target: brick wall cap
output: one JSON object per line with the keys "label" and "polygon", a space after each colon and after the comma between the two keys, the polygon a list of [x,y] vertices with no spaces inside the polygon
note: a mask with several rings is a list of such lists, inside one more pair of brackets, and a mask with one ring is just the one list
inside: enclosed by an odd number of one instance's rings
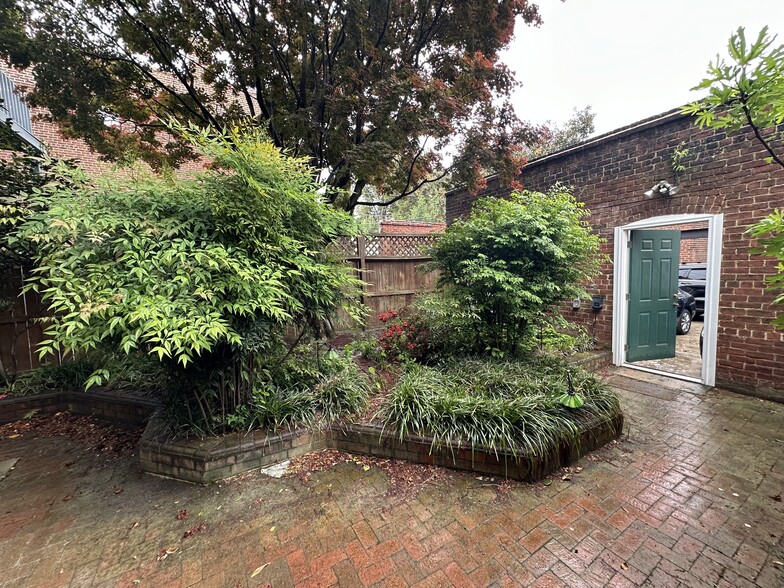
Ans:
{"label": "brick wall cap", "polygon": [[[690,116],[681,112],[682,106],[660,114],[646,118],[628,125],[588,139],[573,146],[530,160],[523,169],[532,167],[594,147],[610,141],[638,133],[672,121]],[[466,187],[462,185],[448,191],[445,195],[447,199],[454,195],[463,191]],[[488,182],[497,178],[499,174],[492,174],[485,177]]]}

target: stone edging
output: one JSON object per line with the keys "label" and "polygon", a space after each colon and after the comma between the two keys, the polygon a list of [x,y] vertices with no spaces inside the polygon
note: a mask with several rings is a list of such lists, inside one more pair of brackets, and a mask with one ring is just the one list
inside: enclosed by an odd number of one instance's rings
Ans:
{"label": "stone edging", "polygon": [[594,449],[602,446],[621,435],[624,420],[620,412],[610,420],[593,419],[583,426],[581,434],[575,442],[562,444],[543,456],[516,455],[484,449],[472,449],[467,446],[452,449],[447,447],[432,448],[432,438],[409,435],[401,439],[399,435],[386,431],[379,425],[333,425],[327,438],[327,446],[353,453],[361,453],[376,457],[401,459],[417,463],[430,464],[460,470],[505,477],[517,480],[532,482],[542,478],[561,467],[568,465]]}
{"label": "stone edging", "polygon": [[314,432],[302,427],[273,436],[261,431],[254,431],[248,434],[234,433],[208,439],[170,439],[165,430],[165,423],[157,411],[151,419],[140,440],[140,462],[142,471],[157,475],[195,483],[204,484],[279,462],[301,455],[326,448],[326,435],[322,432]]}

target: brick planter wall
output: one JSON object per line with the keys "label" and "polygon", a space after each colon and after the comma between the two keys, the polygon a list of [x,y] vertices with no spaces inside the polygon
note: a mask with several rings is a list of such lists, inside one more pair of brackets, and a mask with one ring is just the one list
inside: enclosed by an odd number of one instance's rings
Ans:
{"label": "brick planter wall", "polygon": [[585,424],[582,434],[575,442],[552,448],[551,452],[544,456],[519,455],[515,456],[509,453],[495,453],[491,450],[473,449],[469,447],[451,448],[432,448],[432,438],[412,436],[401,438],[392,432],[386,431],[379,425],[359,425],[333,426],[328,437],[328,446],[353,453],[360,453],[376,457],[400,459],[416,463],[430,464],[460,470],[506,477],[523,481],[536,481],[556,470],[571,463],[591,451],[620,436],[623,426],[623,415],[619,413],[610,421],[597,419]]}
{"label": "brick planter wall", "polygon": [[[529,162],[519,179],[526,189],[545,191],[558,181],[573,187],[574,194],[591,212],[589,222],[605,241],[601,250],[611,258],[613,253],[613,228],[639,220],[664,215],[694,213],[724,214],[724,226],[717,342],[717,383],[725,387],[784,401],[784,331],[775,329],[770,323],[778,310],[772,306],[774,294],[765,290],[764,277],[776,271],[776,261],[753,252],[755,244],[745,233],[748,226],[770,213],[775,208],[784,206],[784,168],[764,160],[768,155],[749,130],[727,133],[694,127],[693,119],[672,112],[593,139],[574,148]],[[564,317],[584,323],[602,344],[609,347],[612,335],[612,263],[606,263],[602,273],[588,288],[590,293],[606,295],[605,307],[594,317],[588,303],[578,310],[564,309]],[[486,188],[478,196],[459,189],[447,194],[447,222],[468,214],[477,196],[506,197],[511,191],[491,177]],[[676,196],[647,198],[643,194],[660,180],[675,182],[672,169],[673,153],[680,146],[687,147],[689,154],[682,162],[686,169],[680,176]]]}
{"label": "brick planter wall", "polygon": [[263,431],[256,431],[246,434],[234,433],[215,438],[199,439],[171,439],[165,430],[163,419],[154,415],[140,440],[140,459],[142,471],[158,475],[201,484],[213,482],[231,476],[286,460],[290,458],[326,448],[326,435],[301,428],[275,435],[269,435]]}
{"label": "brick planter wall", "polygon": [[[248,434],[236,433],[204,439],[175,439],[167,432],[158,402],[137,396],[123,396],[110,392],[61,391],[22,397],[0,399],[0,424],[21,419],[32,411],[45,415],[63,411],[90,416],[121,425],[147,425],[139,444],[141,470],[152,474],[200,484],[205,484],[326,448],[332,448],[384,458],[393,458],[528,481],[537,480],[621,435],[624,417],[620,412],[611,420],[596,420],[585,423],[580,438],[574,443],[554,448],[544,457],[517,456],[467,448],[431,450],[432,439],[410,436],[401,439],[377,425],[335,424],[326,431],[312,431],[303,427],[273,435],[258,430]],[[572,362],[590,371],[597,371],[609,365],[610,352],[590,352],[573,357]]]}
{"label": "brick planter wall", "polygon": [[59,391],[35,395],[0,399],[0,424],[19,420],[34,411],[36,415],[49,415],[64,411],[80,415],[87,415],[116,424],[139,426],[145,424],[159,405],[155,400],[136,397],[132,398],[122,396],[109,392]]}

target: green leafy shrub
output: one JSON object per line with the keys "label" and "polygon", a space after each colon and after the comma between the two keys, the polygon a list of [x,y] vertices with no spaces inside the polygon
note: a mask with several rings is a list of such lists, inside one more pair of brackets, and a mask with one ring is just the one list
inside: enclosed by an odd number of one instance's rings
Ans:
{"label": "green leafy shrub", "polygon": [[[591,416],[609,420],[620,412],[618,399],[608,386],[592,375],[561,360],[543,356],[522,362],[490,359],[466,359],[451,362],[435,367],[412,365],[394,388],[382,407],[382,415],[386,425],[403,437],[409,434],[433,437],[433,448],[445,447],[453,449],[462,445],[494,451],[543,456],[554,446],[577,437],[585,420]],[[569,373],[571,375],[573,390],[583,401],[581,408],[566,408],[561,401],[562,396],[569,393]]]}
{"label": "green leafy shrub", "polygon": [[[777,209],[748,229],[748,233],[759,240],[760,247],[758,252],[773,257],[776,261],[776,273],[766,276],[765,280],[770,290],[777,292],[773,303],[780,306],[784,305],[784,209]],[[777,327],[784,328],[784,314],[780,313],[773,322]]]}
{"label": "green leafy shrub", "polygon": [[475,352],[489,352],[496,355],[513,354],[530,345],[535,326],[563,300],[585,294],[582,284],[598,273],[601,261],[598,236],[592,233],[584,220],[588,213],[565,189],[557,187],[547,193],[525,192],[511,195],[509,199],[485,198],[475,204],[469,218],[455,222],[435,244],[431,252],[433,260],[429,267],[439,270],[444,305],[458,310],[456,322],[459,327],[457,347],[466,347]]}
{"label": "green leafy shrub", "polygon": [[106,356],[97,353],[76,359],[67,359],[58,364],[48,363],[19,375],[15,382],[5,388],[0,387],[0,392],[7,392],[16,395],[25,395],[55,391],[66,391],[83,390],[91,387],[91,379],[97,372],[106,373],[101,383],[103,388],[113,390],[130,390],[150,394],[161,394],[171,387],[170,374],[160,362],[142,354]]}
{"label": "green leafy shrub", "polygon": [[[321,202],[313,172],[302,160],[286,157],[253,128],[222,131],[174,128],[214,163],[209,171],[194,179],[137,175],[122,181],[116,177],[87,184],[72,181],[73,172],[64,169],[41,191],[48,207],[31,214],[9,241],[35,245],[36,270],[30,288],[40,291],[52,314],[40,354],[61,350],[144,353],[157,357],[171,372],[185,394],[195,394],[201,423],[210,430],[248,401],[250,392],[284,345],[283,336],[286,326],[318,335],[340,306],[359,318],[358,282],[342,262],[326,253],[326,242],[355,230],[351,217]],[[103,383],[106,373],[96,372],[94,382]]]}

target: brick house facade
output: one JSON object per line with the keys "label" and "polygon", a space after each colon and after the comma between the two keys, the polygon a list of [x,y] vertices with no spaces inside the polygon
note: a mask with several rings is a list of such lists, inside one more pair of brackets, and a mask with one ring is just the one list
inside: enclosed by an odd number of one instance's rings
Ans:
{"label": "brick house facade", "polygon": [[[603,239],[602,251],[612,259],[614,248],[614,228],[644,219],[675,214],[724,214],[716,359],[716,383],[732,389],[784,400],[784,333],[770,324],[776,313],[773,294],[765,290],[764,277],[776,272],[776,261],[753,252],[754,242],[744,233],[749,226],[777,208],[784,207],[784,168],[765,161],[767,154],[749,129],[731,133],[697,129],[691,118],[673,111],[598,137],[563,151],[532,161],[525,167],[520,179],[526,189],[544,191],[557,182],[571,186],[574,194],[591,212],[590,223]],[[588,304],[577,310],[565,310],[573,319],[590,325],[600,344],[609,346],[612,340],[613,294],[613,265],[608,263],[594,283],[588,285],[589,292],[606,295],[605,308],[594,317]],[[504,197],[510,192],[491,175],[485,188],[478,196],[459,189],[446,194],[447,223],[468,213],[475,198],[486,195]],[[680,163],[686,167],[677,179],[678,193],[670,197],[646,197],[644,193],[661,180],[676,184],[673,168],[673,152],[683,148],[689,153]],[[695,242],[694,260],[701,254]]]}
{"label": "brick house facade", "polygon": [[[47,109],[36,107],[30,109],[32,130],[34,135],[43,145],[48,155],[57,159],[66,159],[75,161],[79,167],[92,174],[111,172],[115,167],[113,163],[102,160],[100,154],[92,151],[85,141],[65,137],[58,123],[49,120]],[[14,85],[17,93],[23,97],[35,84],[32,70],[23,70],[11,67],[0,61],[0,68]],[[197,171],[202,171],[205,167],[206,160],[198,159],[193,161],[187,161],[178,169],[179,173],[185,174]]]}

